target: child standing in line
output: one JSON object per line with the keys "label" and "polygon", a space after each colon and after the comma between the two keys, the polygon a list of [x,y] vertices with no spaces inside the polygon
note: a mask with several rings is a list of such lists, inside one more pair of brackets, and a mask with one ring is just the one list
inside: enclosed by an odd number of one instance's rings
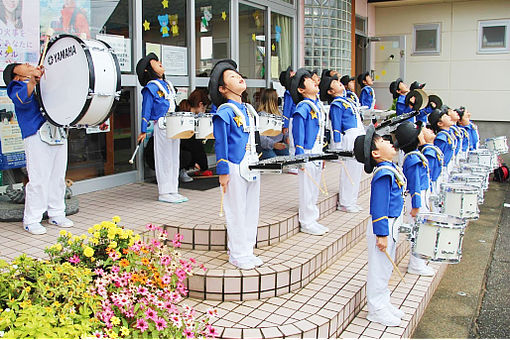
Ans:
{"label": "child standing in line", "polygon": [[452,124],[450,117],[446,112],[436,109],[429,116],[429,121],[430,125],[435,133],[436,133],[436,137],[434,141],[434,145],[440,149],[444,156],[443,169],[441,173],[442,177],[442,182],[448,182],[449,173],[452,167],[453,162],[451,160],[454,154],[454,141],[449,131]]}
{"label": "child standing in line", "polygon": [[375,93],[372,87],[373,85],[373,80],[368,71],[359,75],[357,80],[361,88],[359,99],[361,106],[366,106],[370,109],[374,109],[376,101]]}

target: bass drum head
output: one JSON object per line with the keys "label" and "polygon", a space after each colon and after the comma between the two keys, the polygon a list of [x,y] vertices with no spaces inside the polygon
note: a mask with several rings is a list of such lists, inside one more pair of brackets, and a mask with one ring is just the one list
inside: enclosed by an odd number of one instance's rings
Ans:
{"label": "bass drum head", "polygon": [[58,126],[69,126],[78,120],[81,114],[86,111],[91,99],[87,99],[88,93],[93,84],[90,84],[90,73],[91,61],[89,52],[84,50],[82,40],[77,37],[66,35],[61,35],[51,42],[48,46],[47,52],[44,61],[45,73],[37,87],[41,106],[43,110],[43,113],[50,122]]}

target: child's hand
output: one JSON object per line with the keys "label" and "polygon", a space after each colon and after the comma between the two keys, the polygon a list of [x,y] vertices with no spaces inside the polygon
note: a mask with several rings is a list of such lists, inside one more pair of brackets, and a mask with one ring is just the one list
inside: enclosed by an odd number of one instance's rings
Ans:
{"label": "child's hand", "polygon": [[286,149],[286,144],[279,142],[275,143],[274,142],[273,148],[274,146],[274,149],[278,150],[282,150]]}
{"label": "child's hand", "polygon": [[413,218],[415,218],[419,212],[419,208],[412,208],[412,209],[410,213]]}
{"label": "child's hand", "polygon": [[137,143],[140,143],[144,141],[146,137],[146,133],[140,133],[137,139]]}
{"label": "child's hand", "polygon": [[230,178],[229,179],[229,174],[225,174],[223,175],[219,175],[219,181],[224,193],[226,193],[228,185]]}
{"label": "child's hand", "polygon": [[383,252],[386,250],[388,242],[387,241],[387,236],[379,237],[378,235],[376,238],[376,245],[379,249],[382,253]]}

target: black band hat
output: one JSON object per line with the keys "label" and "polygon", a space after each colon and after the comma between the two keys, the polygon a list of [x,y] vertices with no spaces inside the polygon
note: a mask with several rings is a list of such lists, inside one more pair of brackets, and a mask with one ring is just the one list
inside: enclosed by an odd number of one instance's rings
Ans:
{"label": "black band hat", "polygon": [[405,148],[415,142],[416,142],[417,138],[421,131],[422,127],[422,122],[415,124],[409,121],[404,121],[399,125],[394,133],[396,141],[394,147],[401,149]]}
{"label": "black band hat", "polygon": [[331,77],[331,72],[330,74],[331,70],[329,69],[324,69],[321,74],[321,80],[324,77]]}
{"label": "black band hat", "polygon": [[465,107],[462,106],[457,109],[454,110],[458,113],[460,119],[462,119],[463,115],[464,117],[465,111]]}
{"label": "black band hat", "polygon": [[418,81],[414,81],[410,86],[410,90],[412,91],[418,89],[423,89],[425,87],[426,83],[419,83]]}
{"label": "black band hat", "polygon": [[367,173],[371,173],[374,167],[371,161],[371,146],[373,139],[375,135],[375,128],[371,123],[368,127],[365,135],[361,135],[356,138],[354,144],[353,152],[355,157],[358,162],[364,164],[364,171]]}
{"label": "black band hat", "polygon": [[389,90],[392,95],[393,95],[393,99],[397,99],[399,96],[400,95],[396,92],[399,90],[399,85],[404,81],[400,78],[397,78],[396,80],[390,83]]}
{"label": "black band hat", "polygon": [[449,111],[450,107],[446,105],[442,105],[440,108],[440,109],[444,114],[448,114],[448,109]]}
{"label": "black band hat", "polygon": [[357,79],[358,83],[360,86],[362,88],[366,86],[367,85],[363,84],[363,81],[367,79],[365,78],[371,74],[369,72],[365,72],[363,73],[359,75],[358,75]]}
{"label": "black band hat", "polygon": [[[424,91],[420,89],[416,89],[409,92],[407,94],[405,98],[405,105],[407,106],[411,106],[413,110],[417,111],[422,109],[426,107],[428,103],[428,96]],[[414,96],[415,100],[414,104],[410,101]]]}
{"label": "black band hat", "polygon": [[313,75],[317,75],[318,77],[319,73],[319,69],[312,69],[314,70],[310,70],[310,74]]}
{"label": "black band hat", "polygon": [[[442,107],[443,105],[443,103],[440,97],[436,95],[429,95],[429,99],[428,106],[433,109],[438,109]],[[432,105],[433,104],[435,105]]]}
{"label": "black band hat", "polygon": [[144,73],[149,65],[150,65],[150,61],[153,60],[159,61],[158,57],[155,53],[151,52],[146,56],[145,57],[140,59],[137,64],[136,67],[136,72],[138,77],[139,83],[143,86],[145,86],[143,78],[144,78]]}
{"label": "black band hat", "polygon": [[298,87],[300,82],[303,77],[307,77],[311,78],[311,72],[304,68],[301,68],[296,71],[296,73],[291,79],[290,93],[295,104],[299,103],[301,99],[300,100],[301,95],[298,91]]}
{"label": "black band hat", "polygon": [[443,115],[447,114],[448,113],[441,111],[443,110],[436,109],[431,113],[430,113],[428,117],[428,121],[430,125],[434,131],[438,130],[438,123]]}
{"label": "black band hat", "polygon": [[351,81],[355,80],[355,78],[350,76],[351,75],[345,75],[340,78],[340,82],[345,86],[347,86],[347,84]]}
{"label": "black band hat", "polygon": [[222,79],[224,71],[228,70],[232,70],[238,73],[237,66],[236,62],[231,59],[223,59],[216,63],[211,71],[210,77],[208,85],[208,91],[212,102],[215,106],[219,107],[224,101],[224,97],[219,91],[219,87],[220,79]]}
{"label": "black band hat", "polygon": [[319,86],[320,94],[320,100],[323,101],[327,101],[329,104],[334,98],[327,92],[330,88],[332,81],[337,80],[338,80],[336,76],[332,77],[326,76],[322,76],[321,79]]}
{"label": "black band hat", "polygon": [[3,72],[3,78],[5,85],[6,86],[10,85],[9,84],[13,79],[15,75],[14,72],[15,67],[22,64],[18,63],[11,63],[6,66]]}
{"label": "black band hat", "polygon": [[280,84],[285,87],[286,90],[289,90],[290,86],[290,80],[291,76],[290,76],[292,69],[290,65],[286,70],[281,72],[279,78]]}

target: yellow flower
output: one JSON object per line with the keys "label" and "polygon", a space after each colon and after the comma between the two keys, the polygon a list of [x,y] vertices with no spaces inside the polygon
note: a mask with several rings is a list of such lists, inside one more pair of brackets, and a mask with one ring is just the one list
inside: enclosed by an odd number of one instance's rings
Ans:
{"label": "yellow flower", "polygon": [[112,221],[116,223],[120,222],[121,218],[118,216],[114,216],[112,219]]}
{"label": "yellow flower", "polygon": [[61,251],[62,249],[62,245],[59,243],[55,244],[54,246],[57,251]]}
{"label": "yellow flower", "polygon": [[96,231],[98,232],[94,232],[93,234],[94,238],[99,239],[100,237],[100,232]]}
{"label": "yellow flower", "polygon": [[123,337],[125,337],[129,336],[130,332],[129,329],[124,326],[123,325],[120,329],[120,332]]}
{"label": "yellow flower", "polygon": [[89,234],[93,234],[94,233],[94,229],[95,228],[92,227],[88,228],[88,232]]}
{"label": "yellow flower", "polygon": [[95,261],[95,257],[91,257],[91,261],[94,262]]}
{"label": "yellow flower", "polygon": [[116,326],[120,324],[120,320],[117,316],[113,316],[110,320],[110,321],[112,324],[112,325]]}
{"label": "yellow flower", "polygon": [[140,239],[140,235],[138,234],[137,233],[134,237],[134,241],[139,241]]}
{"label": "yellow flower", "polygon": [[97,224],[96,224],[93,226],[94,230],[98,231],[101,230],[101,225]]}
{"label": "yellow flower", "polygon": [[69,244],[67,245],[72,245],[73,243],[72,239],[71,239],[70,240],[69,239],[67,243]]}
{"label": "yellow flower", "polygon": [[73,236],[73,238],[72,238],[74,242],[76,242],[80,241],[80,237],[78,236]]}
{"label": "yellow flower", "polygon": [[91,257],[94,255],[94,251],[90,246],[89,248],[88,246],[84,248],[84,252],[83,253],[85,256],[90,258]]}
{"label": "yellow flower", "polygon": [[52,277],[52,274],[50,273],[46,273],[45,276],[48,280],[49,279]]}
{"label": "yellow flower", "polygon": [[116,241],[112,241],[109,245],[109,247],[113,249],[117,247],[117,243]]}
{"label": "yellow flower", "polygon": [[86,240],[87,239],[87,235],[85,234],[83,234],[79,237],[83,240]]}
{"label": "yellow flower", "polygon": [[62,230],[58,233],[62,236],[66,236],[67,232],[66,230]]}
{"label": "yellow flower", "polygon": [[114,233],[110,233],[110,231],[107,235],[107,238],[111,240],[112,240],[114,239],[116,235]]}

